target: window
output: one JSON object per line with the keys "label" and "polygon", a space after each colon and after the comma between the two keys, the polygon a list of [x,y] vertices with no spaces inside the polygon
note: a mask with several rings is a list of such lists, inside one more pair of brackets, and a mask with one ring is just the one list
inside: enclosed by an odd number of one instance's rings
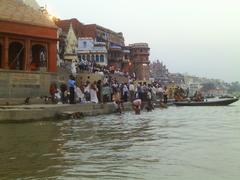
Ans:
{"label": "window", "polygon": [[100,62],[104,62],[104,55],[100,55]]}
{"label": "window", "polygon": [[99,55],[96,55],[96,62],[99,62]]}
{"label": "window", "polygon": [[83,43],[83,47],[86,48],[87,46],[87,42],[85,40]]}
{"label": "window", "polygon": [[10,42],[8,54],[9,60],[9,65],[10,69],[20,70],[24,70],[24,60],[25,56],[24,51],[24,47],[22,43],[16,42],[12,42],[11,44]]}
{"label": "window", "polygon": [[32,46],[32,62],[30,64],[30,69],[33,71],[39,70],[40,67],[47,67],[47,52],[46,47],[43,47],[45,46],[38,44],[36,44]]}

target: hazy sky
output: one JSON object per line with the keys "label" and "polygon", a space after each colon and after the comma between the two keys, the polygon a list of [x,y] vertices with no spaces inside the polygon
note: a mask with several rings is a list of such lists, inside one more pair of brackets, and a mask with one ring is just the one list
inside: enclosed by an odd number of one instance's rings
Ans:
{"label": "hazy sky", "polygon": [[240,81],[240,0],[118,0],[37,0],[40,5],[48,4],[47,5],[50,12],[62,19],[77,17],[80,22],[88,24],[95,23],[111,29],[117,32],[123,32],[126,44],[137,42],[147,42],[151,49],[151,61],[159,59],[165,63],[171,72],[178,72],[213,78],[217,78],[229,81]]}

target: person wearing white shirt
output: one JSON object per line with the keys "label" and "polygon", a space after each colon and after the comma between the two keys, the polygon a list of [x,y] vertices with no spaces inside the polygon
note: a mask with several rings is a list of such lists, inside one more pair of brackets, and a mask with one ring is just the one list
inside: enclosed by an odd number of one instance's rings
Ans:
{"label": "person wearing white shirt", "polygon": [[134,99],[135,97],[135,88],[133,83],[131,81],[129,86],[130,98],[131,103]]}
{"label": "person wearing white shirt", "polygon": [[96,103],[100,102],[99,101],[97,95],[98,89],[96,85],[97,84],[91,84],[90,88],[90,92],[91,102]]}
{"label": "person wearing white shirt", "polygon": [[78,86],[75,86],[76,102],[83,102],[84,100],[84,94]]}

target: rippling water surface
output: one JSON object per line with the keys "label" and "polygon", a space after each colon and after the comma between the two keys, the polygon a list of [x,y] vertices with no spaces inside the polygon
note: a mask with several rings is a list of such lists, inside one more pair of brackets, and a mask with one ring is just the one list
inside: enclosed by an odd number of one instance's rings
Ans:
{"label": "rippling water surface", "polygon": [[240,102],[224,107],[171,107],[163,110],[157,109],[150,113],[143,112],[139,117],[128,111],[122,115],[109,115],[105,116],[89,117],[79,120],[73,120],[57,122],[42,122],[18,124],[0,124],[0,179],[99,179],[151,179],[188,180],[238,180],[240,176]]}

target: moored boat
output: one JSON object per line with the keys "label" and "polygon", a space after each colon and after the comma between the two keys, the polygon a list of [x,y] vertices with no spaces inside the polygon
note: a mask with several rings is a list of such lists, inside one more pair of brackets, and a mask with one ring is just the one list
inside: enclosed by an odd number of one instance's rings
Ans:
{"label": "moored boat", "polygon": [[217,99],[211,100],[205,99],[207,100],[196,102],[198,101],[187,101],[175,102],[173,103],[177,106],[225,106],[233,103],[238,101],[240,99],[238,98],[228,98],[224,99]]}

